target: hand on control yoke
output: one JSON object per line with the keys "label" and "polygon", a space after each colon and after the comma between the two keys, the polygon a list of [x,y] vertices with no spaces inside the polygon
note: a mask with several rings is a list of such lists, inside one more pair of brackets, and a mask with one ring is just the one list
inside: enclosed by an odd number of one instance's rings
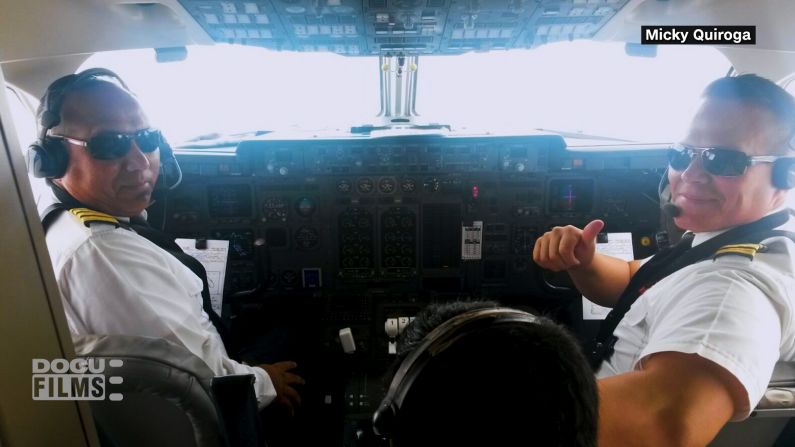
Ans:
{"label": "hand on control yoke", "polygon": [[258,366],[267,372],[272,382],[277,394],[272,404],[283,408],[288,411],[292,417],[301,405],[301,398],[298,392],[294,387],[296,385],[302,385],[305,383],[304,379],[289,371],[297,367],[297,363],[290,361],[284,361],[271,364],[262,364]]}

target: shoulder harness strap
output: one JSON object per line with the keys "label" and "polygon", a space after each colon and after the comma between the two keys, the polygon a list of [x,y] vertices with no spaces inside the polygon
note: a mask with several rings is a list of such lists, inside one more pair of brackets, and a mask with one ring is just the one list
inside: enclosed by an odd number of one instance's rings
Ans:
{"label": "shoulder harness strap", "polygon": [[45,235],[47,234],[49,229],[56,219],[60,214],[69,208],[62,203],[57,202],[47,207],[40,215],[40,218]]}

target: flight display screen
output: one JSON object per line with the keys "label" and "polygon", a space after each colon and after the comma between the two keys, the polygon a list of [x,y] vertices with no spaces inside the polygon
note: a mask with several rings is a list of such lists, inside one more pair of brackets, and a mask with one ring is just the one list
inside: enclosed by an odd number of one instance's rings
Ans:
{"label": "flight display screen", "polygon": [[208,205],[210,218],[218,218],[250,217],[252,212],[251,190],[248,185],[214,185],[208,187]]}
{"label": "flight display screen", "polygon": [[548,208],[550,212],[570,212],[575,213],[592,211],[594,203],[594,183],[593,179],[554,179],[549,182],[548,197]]}
{"label": "flight display screen", "polygon": [[252,259],[254,252],[254,238],[252,230],[240,229],[242,230],[215,230],[211,232],[211,238],[214,239],[227,240],[230,242],[229,247],[229,255],[231,259]]}

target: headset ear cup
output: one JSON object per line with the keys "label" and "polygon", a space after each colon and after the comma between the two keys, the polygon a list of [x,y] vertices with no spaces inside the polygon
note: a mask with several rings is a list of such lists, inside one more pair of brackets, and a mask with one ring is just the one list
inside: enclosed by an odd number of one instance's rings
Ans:
{"label": "headset ear cup", "polygon": [[46,138],[36,142],[29,146],[26,158],[29,172],[37,178],[61,178],[65,174],[68,164],[68,151],[61,141],[50,138]]}
{"label": "headset ear cup", "polygon": [[772,180],[773,186],[779,189],[790,189],[795,188],[795,158],[791,158],[782,158],[775,161],[772,167]]}
{"label": "headset ear cup", "polygon": [[157,182],[156,182],[152,197],[152,201],[158,201],[164,199],[167,192],[178,187],[182,180],[183,175],[172,149],[166,140],[161,137],[160,154],[160,170]]}
{"label": "headset ear cup", "polygon": [[170,145],[165,138],[161,133],[160,144],[160,155],[161,161],[175,158],[174,157],[173,150]]}
{"label": "headset ear cup", "polygon": [[46,168],[42,165],[47,161],[46,152],[37,140],[36,142],[30,145],[26,154],[26,162],[29,173],[37,178],[41,178],[45,177]]}
{"label": "headset ear cup", "polygon": [[161,173],[164,177],[163,187],[168,190],[171,190],[177,187],[182,181],[182,172],[171,147],[166,140],[162,137],[160,150],[161,164]]}
{"label": "headset ear cup", "polygon": [[391,401],[384,400],[374,414],[372,422],[374,433],[382,438],[389,439],[394,436],[397,416],[397,412]]}

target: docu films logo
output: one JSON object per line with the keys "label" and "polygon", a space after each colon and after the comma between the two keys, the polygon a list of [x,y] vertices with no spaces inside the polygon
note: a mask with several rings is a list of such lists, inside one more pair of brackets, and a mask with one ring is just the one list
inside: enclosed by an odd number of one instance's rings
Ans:
{"label": "docu films logo", "polygon": [[108,385],[117,385],[123,383],[122,376],[106,375],[106,367],[117,368],[123,366],[123,361],[118,359],[90,358],[77,358],[72,360],[60,359],[49,360],[45,359],[32,359],[32,400],[103,400],[107,397],[111,401],[121,401],[124,396],[120,393],[106,393]]}

